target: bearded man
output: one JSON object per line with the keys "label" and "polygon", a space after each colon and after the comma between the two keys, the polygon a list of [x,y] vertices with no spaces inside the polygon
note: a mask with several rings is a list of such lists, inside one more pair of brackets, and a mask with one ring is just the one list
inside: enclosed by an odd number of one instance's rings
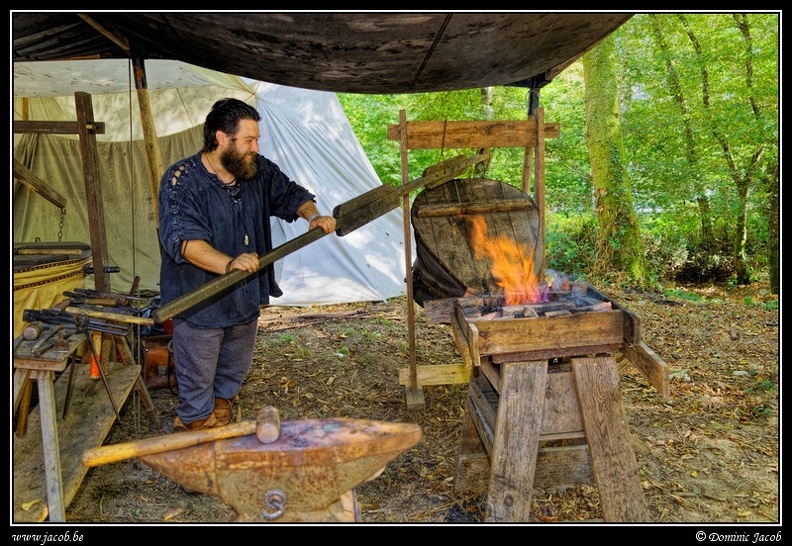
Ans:
{"label": "bearded man", "polygon": [[159,194],[159,237],[161,249],[160,300],[164,304],[197,289],[218,276],[238,269],[252,274],[232,288],[174,317],[172,347],[178,393],[174,427],[177,431],[203,429],[230,424],[234,403],[251,364],[261,306],[269,303],[269,298],[282,296],[282,291],[276,283],[272,264],[259,270],[259,256],[272,250],[270,218],[277,217],[289,222],[306,219],[309,229],[320,228],[326,233],[335,231],[335,218],[319,214],[316,204],[316,196],[284,174],[276,164],[259,153],[260,115],[253,107],[239,100],[227,98],[215,102],[205,121],[203,150],[175,163],[167,169],[161,180]]}

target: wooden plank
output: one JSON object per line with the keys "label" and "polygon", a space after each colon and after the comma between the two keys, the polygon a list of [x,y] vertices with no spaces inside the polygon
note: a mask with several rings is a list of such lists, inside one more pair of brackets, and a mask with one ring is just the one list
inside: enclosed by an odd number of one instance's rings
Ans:
{"label": "wooden plank", "polygon": [[602,301],[607,301],[611,302],[613,309],[620,310],[624,313],[624,339],[628,344],[639,345],[641,335],[640,318],[634,313],[615,301],[609,298],[589,284],[587,294],[597,300]]}
{"label": "wooden plank", "polygon": [[[467,148],[524,147],[533,147],[537,145],[537,120],[530,116],[528,120],[516,121],[415,121],[407,123],[407,141],[409,149],[444,149]],[[558,138],[560,134],[560,123],[544,123],[544,138]],[[388,140],[401,140],[401,127],[397,125],[388,125]]]}
{"label": "wooden plank", "polygon": [[[81,462],[81,456],[84,449],[101,445],[114,423],[116,416],[102,381],[88,378],[88,365],[72,364],[63,372],[54,384],[56,408],[62,408],[65,399],[69,373],[75,373],[69,406],[65,418],[59,419],[58,428],[64,506],[68,508],[88,470]],[[37,406],[30,414],[27,434],[23,437],[14,437],[14,482],[13,487],[14,503],[14,522],[29,522],[44,521],[48,515],[45,477],[42,471],[43,465],[42,431],[40,423],[40,410]],[[119,408],[123,405],[140,374],[140,366],[111,362],[107,379],[114,399]]]}
{"label": "wooden plank", "polygon": [[638,345],[625,344],[622,350],[624,355],[647,379],[650,385],[656,389],[663,399],[668,399],[670,395],[669,377],[667,365],[650,347],[641,341]]}
{"label": "wooden plank", "polygon": [[545,359],[560,358],[587,355],[609,354],[620,351],[625,344],[622,342],[604,345],[584,346],[576,346],[560,349],[545,349],[534,351],[527,351],[515,353],[509,353],[493,355],[489,357],[495,363],[514,362]]}
{"label": "wooden plank", "polygon": [[479,367],[480,373],[482,373],[487,379],[496,393],[501,393],[501,385],[500,370],[495,368],[490,358],[482,360]]}
{"label": "wooden plank", "polygon": [[648,515],[645,507],[637,463],[632,445],[619,387],[619,376],[615,361],[609,357],[571,359],[578,399],[585,427],[587,442],[591,451],[592,464],[599,492],[604,519],[611,522],[648,522]]}
{"label": "wooden plank", "polygon": [[473,366],[479,366],[481,361],[479,350],[479,343],[478,328],[473,324],[467,321],[463,309],[457,306],[455,309],[454,321],[459,327],[460,338],[458,342],[460,346],[465,345],[469,356]]}
{"label": "wooden plank", "polygon": [[420,385],[413,390],[408,384],[405,389],[406,406],[408,410],[416,410],[425,407],[425,400],[423,388]]}
{"label": "wooden plank", "polygon": [[[464,365],[452,364],[439,365],[424,365],[416,367],[416,377],[418,386],[439,385],[467,383],[470,377],[470,368]],[[399,376],[399,385],[410,385],[410,376],[411,370],[408,368],[401,368],[398,370]]]}
{"label": "wooden plank", "polygon": [[33,350],[38,340],[26,340],[21,343],[15,352],[14,357],[14,368],[19,369],[42,370],[50,370],[56,372],[61,372],[66,368],[67,364],[68,356],[74,352],[85,340],[84,334],[72,334],[68,339],[69,344],[68,348],[61,349],[57,348],[53,348],[45,352],[38,357],[34,357]]}
{"label": "wooden plank", "polygon": [[548,488],[560,486],[591,484],[596,483],[591,462],[590,451],[587,444],[579,444],[577,445],[544,447],[539,450],[534,483],[536,488]]}
{"label": "wooden plank", "polygon": [[532,210],[534,206],[533,202],[525,199],[494,199],[489,202],[474,203],[446,204],[428,204],[424,206],[417,212],[417,217],[422,218],[440,216],[453,216],[487,214],[501,212],[524,211]]}
{"label": "wooden plank", "polygon": [[483,442],[471,417],[476,412],[475,408],[472,404],[472,397],[467,395],[465,403],[465,416],[462,426],[460,435],[459,448],[458,452],[464,454],[483,454],[488,456],[487,449]]}
{"label": "wooden plank", "polygon": [[546,383],[546,390],[544,398],[544,409],[542,413],[541,441],[585,437],[583,423],[575,394],[575,384],[572,372],[568,365],[563,365],[564,370],[556,370],[557,365],[553,365],[548,368]]}
{"label": "wooden plank", "polygon": [[[15,120],[13,123],[13,133],[20,133],[55,134],[77,134],[81,131],[78,126],[78,122],[56,121],[33,121]],[[100,122],[92,121],[87,128],[95,134],[105,134],[105,122]]]}
{"label": "wooden plank", "polygon": [[460,440],[457,455],[457,462],[454,480],[454,491],[462,495],[468,495],[486,490],[490,477],[490,459],[481,440],[472,417],[475,413],[469,395],[466,400],[466,407],[460,434]]}
{"label": "wooden plank", "polygon": [[456,472],[454,480],[454,491],[458,494],[464,496],[478,494],[486,490],[488,486],[490,478],[490,461],[489,456],[485,453],[477,453],[471,454],[459,453],[457,457],[457,463]]}
{"label": "wooden plank", "polygon": [[470,352],[467,342],[455,317],[451,320],[452,334],[461,356],[466,367],[470,370],[473,366],[472,358]]}
{"label": "wooden plank", "polygon": [[491,457],[492,472],[489,486],[486,521],[530,522],[532,498],[547,375],[547,361],[532,361],[534,362],[504,364],[501,370],[503,392],[515,394],[501,397],[498,408],[497,423]]}
{"label": "wooden plank", "polygon": [[65,522],[65,504],[61,466],[61,454],[59,448],[59,432],[57,424],[56,404],[54,386],[54,371],[38,371],[37,376],[41,431],[41,441],[43,454],[46,498],[47,499],[49,520],[53,522]]}
{"label": "wooden plank", "polygon": [[74,92],[77,121],[77,131],[79,135],[81,156],[83,169],[90,242],[92,251],[94,282],[95,289],[101,292],[111,292],[111,280],[105,269],[109,262],[105,218],[103,206],[100,162],[94,127],[94,113],[90,94],[82,92]]}
{"label": "wooden plank", "polygon": [[[545,394],[541,425],[540,441],[581,438],[585,437],[583,424],[576,398],[574,384],[574,379],[569,364],[549,366],[546,382],[547,386]],[[502,393],[500,371],[493,366],[489,359],[483,359],[478,369],[488,382],[488,387],[498,394]],[[492,402],[495,412],[498,407],[498,397]],[[488,388],[480,387],[482,391],[486,392]]]}
{"label": "wooden plank", "polygon": [[486,379],[482,377],[478,377],[471,380],[469,384],[468,399],[472,411],[473,421],[486,451],[491,455],[497,422],[498,398]]}
{"label": "wooden plank", "polygon": [[[18,179],[34,192],[40,195],[56,206],[62,209],[66,207],[66,199],[56,191],[48,186],[44,181],[19,161],[14,158],[13,167],[13,171],[14,177]],[[82,252],[77,250],[78,254]]]}
{"label": "wooden plank", "polygon": [[541,317],[537,319],[514,319],[498,321],[486,320],[466,320],[469,329],[476,328],[478,341],[477,351],[481,356],[541,350],[557,350],[573,347],[620,343],[623,339],[623,321],[624,313],[620,310],[594,312],[555,317]]}

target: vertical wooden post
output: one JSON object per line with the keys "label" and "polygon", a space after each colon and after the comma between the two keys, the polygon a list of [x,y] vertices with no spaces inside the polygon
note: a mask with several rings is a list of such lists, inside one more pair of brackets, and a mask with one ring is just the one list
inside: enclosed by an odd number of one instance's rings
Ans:
{"label": "vertical wooden post", "polygon": [[56,412],[56,404],[54,386],[54,372],[49,370],[38,370],[37,375],[42,443],[44,454],[44,466],[48,508],[49,522],[65,522],[65,505],[63,491],[63,481],[61,468],[59,434]]}
{"label": "vertical wooden post", "polygon": [[537,108],[535,117],[537,134],[537,141],[535,157],[535,199],[539,215],[539,232],[535,249],[534,267],[539,279],[544,278],[545,264],[545,182],[544,178],[545,160],[545,138],[544,133],[545,123],[544,112],[543,108]]}
{"label": "vertical wooden post", "polygon": [[144,63],[142,59],[136,57],[133,61],[134,66],[135,84],[137,91],[137,95],[144,140],[148,170],[148,175],[152,200],[152,207],[154,215],[156,228],[159,229],[158,208],[158,193],[160,179],[165,168],[157,136],[149,99]]}
{"label": "vertical wooden post", "polygon": [[102,194],[101,190],[99,161],[95,133],[95,123],[92,104],[91,95],[83,92],[74,92],[78,131],[80,144],[88,212],[88,222],[92,251],[95,290],[102,292],[111,292],[110,276],[105,273],[105,267],[108,262],[108,255]]}
{"label": "vertical wooden post", "polygon": [[[418,386],[417,377],[417,366],[415,350],[414,309],[412,275],[411,237],[410,196],[406,193],[403,197],[403,217],[405,252],[405,275],[407,298],[407,321],[408,325],[410,382],[407,391],[407,408],[423,404],[422,388]],[[408,146],[406,112],[402,109],[400,113],[400,132],[402,179],[402,185],[409,183],[409,177],[407,156]]]}

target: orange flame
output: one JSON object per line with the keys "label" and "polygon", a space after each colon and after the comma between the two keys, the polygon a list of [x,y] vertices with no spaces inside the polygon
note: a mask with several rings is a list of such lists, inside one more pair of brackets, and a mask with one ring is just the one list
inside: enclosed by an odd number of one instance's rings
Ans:
{"label": "orange flame", "polygon": [[471,243],[474,252],[474,256],[478,259],[488,258],[492,263],[491,271],[498,285],[504,289],[505,305],[514,305],[541,302],[541,295],[538,288],[538,278],[534,268],[534,262],[532,254],[516,242],[504,236],[488,237],[486,221],[483,216],[475,216],[472,220]]}

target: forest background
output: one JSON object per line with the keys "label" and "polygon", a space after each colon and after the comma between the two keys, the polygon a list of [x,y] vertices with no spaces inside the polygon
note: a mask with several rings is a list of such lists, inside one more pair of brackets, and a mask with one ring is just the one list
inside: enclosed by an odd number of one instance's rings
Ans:
{"label": "forest background", "polygon": [[[639,13],[549,82],[527,87],[498,87],[450,92],[394,95],[338,95],[361,144],[383,183],[402,184],[399,142],[387,139],[387,125],[399,123],[399,111],[404,110],[408,120],[522,120],[530,114],[532,102],[543,109],[545,122],[560,122],[560,138],[545,140],[546,267],[609,284],[662,291],[665,283],[720,283],[746,285],[761,278],[768,281],[774,294],[779,294],[780,204],[780,143],[779,74],[781,13]],[[522,187],[523,148],[497,148],[484,176]],[[424,168],[466,150],[411,150],[409,181],[420,177]]]}

